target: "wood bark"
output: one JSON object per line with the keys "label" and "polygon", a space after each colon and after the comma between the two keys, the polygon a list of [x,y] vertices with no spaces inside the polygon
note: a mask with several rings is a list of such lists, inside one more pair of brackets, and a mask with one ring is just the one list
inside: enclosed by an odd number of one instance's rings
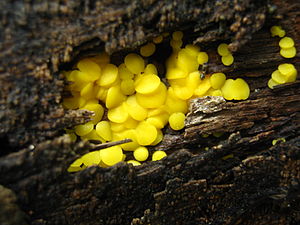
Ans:
{"label": "wood bark", "polygon": [[[300,81],[282,85],[270,90],[266,85],[270,75],[281,62],[293,63],[300,72],[300,20],[299,15],[300,3],[292,1],[237,1],[146,1],[35,1],[0,1],[0,79],[1,83],[0,100],[0,135],[2,147],[0,154],[0,224],[135,224],[258,224],[300,224]],[[243,77],[250,84],[251,94],[247,101],[226,101],[219,97],[208,97],[192,100],[184,131],[175,132],[166,127],[164,141],[155,148],[166,150],[169,156],[161,161],[145,163],[137,168],[122,162],[111,168],[90,167],[80,172],[71,174],[66,171],[72,161],[96,146],[86,142],[72,143],[63,133],[62,128],[85,122],[91,114],[87,111],[64,111],[60,105],[63,93],[64,77],[59,73],[60,69],[68,68],[81,57],[105,49],[109,52],[122,55],[162,32],[180,29],[187,33],[187,40],[201,45],[209,53],[208,73],[224,72],[230,77]],[[294,59],[284,59],[279,55],[278,38],[272,38],[269,33],[270,25],[282,25],[290,37],[294,38],[298,54]],[[230,49],[234,51],[235,61],[232,67],[223,67],[216,53],[216,46],[221,41],[231,42]],[[286,142],[280,142],[273,146],[272,139],[285,138]],[[222,137],[214,137],[213,133],[223,133]]]}

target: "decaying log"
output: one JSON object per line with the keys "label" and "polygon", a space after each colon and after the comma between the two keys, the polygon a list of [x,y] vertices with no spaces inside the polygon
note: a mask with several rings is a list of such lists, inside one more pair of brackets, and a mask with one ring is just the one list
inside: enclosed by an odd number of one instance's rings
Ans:
{"label": "decaying log", "polygon": [[[58,224],[137,224],[213,224],[218,225],[249,224],[277,224],[300,224],[300,82],[281,85],[271,90],[266,85],[271,73],[281,62],[293,63],[300,72],[300,21],[299,16],[300,4],[291,0],[281,1],[235,0],[217,1],[146,1],[54,1],[0,1],[0,79],[1,83],[0,100],[0,139],[2,146],[0,156],[0,224]],[[184,131],[175,132],[166,127],[164,141],[154,149],[163,149],[170,155],[161,161],[145,163],[137,167],[122,162],[110,168],[90,167],[78,173],[68,173],[67,168],[73,160],[96,146],[87,142],[73,143],[67,136],[63,136],[62,128],[85,122],[91,114],[87,111],[65,111],[60,105],[65,82],[58,70],[69,67],[81,56],[104,48],[111,54],[131,50],[160,33],[176,29],[185,30],[189,41],[205,46],[210,56],[208,72],[224,72],[230,77],[242,77],[249,83],[251,90],[250,98],[245,101],[226,101],[219,97],[208,97],[192,100]],[[270,37],[269,27],[275,23],[281,24],[286,30],[288,35],[294,38],[298,53],[294,59],[283,59],[278,53],[278,39]],[[235,52],[235,64],[231,67],[223,67],[215,51],[218,41],[231,41],[231,50]],[[282,141],[273,146],[272,139],[285,138],[286,142]],[[223,133],[222,137],[213,137],[214,133]]]}

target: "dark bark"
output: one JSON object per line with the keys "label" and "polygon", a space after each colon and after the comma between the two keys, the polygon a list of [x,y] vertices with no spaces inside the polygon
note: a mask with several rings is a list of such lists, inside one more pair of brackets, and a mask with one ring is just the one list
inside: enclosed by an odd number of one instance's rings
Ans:
{"label": "dark bark", "polygon": [[[300,131],[299,81],[269,90],[266,85],[271,73],[280,63],[287,62],[294,63],[299,72],[300,21],[299,16],[300,4],[292,1],[274,1],[268,5],[263,1],[224,1],[215,6],[216,1],[110,1],[69,1],[65,4],[58,0],[33,3],[4,1],[0,3],[1,24],[0,29],[0,78],[1,82],[0,109],[0,137],[5,146],[0,153],[0,199],[0,224],[7,224],[97,224],[283,224],[300,224],[300,218]],[[111,168],[90,167],[79,173],[71,174],[65,171],[71,162],[95,146],[86,142],[73,143],[65,136],[59,137],[64,127],[80,123],[86,120],[90,114],[84,111],[64,111],[60,105],[64,83],[63,78],[57,71],[91,50],[105,48],[109,53],[133,48],[162,32],[176,29],[185,30],[189,40],[202,44],[207,48],[210,56],[209,72],[225,71],[230,77],[245,77],[251,88],[251,96],[247,101],[225,102],[220,98],[205,98],[194,100],[191,106],[185,130],[181,132],[172,132],[167,128],[164,140],[158,147],[168,152],[169,156],[161,161],[145,163],[137,168],[122,162]],[[284,60],[278,53],[278,39],[270,37],[268,28],[275,23],[283,25],[288,35],[294,38],[298,52],[294,59]],[[215,52],[217,40],[230,40],[232,50],[236,50],[234,66],[230,67],[222,66]],[[217,138],[212,135],[204,139],[201,134],[211,134],[224,131],[224,136]],[[280,137],[285,138],[286,142],[272,146],[272,140]],[[279,9],[273,14],[268,14],[274,7],[273,3]],[[1,217],[11,212],[15,213],[15,217]]]}

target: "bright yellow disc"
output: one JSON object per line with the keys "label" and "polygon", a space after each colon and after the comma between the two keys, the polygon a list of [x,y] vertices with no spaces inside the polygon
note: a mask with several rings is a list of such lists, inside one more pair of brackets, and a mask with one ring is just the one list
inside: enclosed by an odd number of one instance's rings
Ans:
{"label": "bright yellow disc", "polygon": [[139,161],[143,161],[147,160],[148,156],[149,156],[149,152],[147,148],[143,146],[140,146],[142,147],[138,147],[135,151],[134,149],[134,158]]}
{"label": "bright yellow disc", "polygon": [[101,159],[100,154],[100,152],[98,151],[94,151],[90,152],[82,156],[81,159],[85,166],[99,165],[97,164],[99,164]]}
{"label": "bright yellow disc", "polygon": [[121,147],[119,146],[115,146],[107,148],[100,151],[101,162],[102,160],[106,165],[111,166],[115,165],[117,163],[122,161],[123,157],[123,152]]}
{"label": "bright yellow disc", "polygon": [[157,129],[152,125],[144,121],[143,121],[137,126],[136,130],[137,134],[137,142],[141,145],[149,145],[156,140],[157,136]]}
{"label": "bright yellow disc", "polygon": [[156,44],[150,43],[149,43],[145,45],[140,48],[140,54],[145,57],[149,57],[150,56],[154,53],[156,48],[155,45]]}
{"label": "bright yellow disc", "polygon": [[84,60],[80,60],[77,65],[78,69],[86,75],[85,78],[86,81],[88,82],[98,80],[101,75],[101,68],[94,62],[90,59],[82,59]]}
{"label": "bright yellow disc", "polygon": [[176,113],[172,113],[169,118],[169,123],[170,127],[174,130],[180,130],[184,128],[185,122],[185,115],[183,113],[179,112],[174,112]]}
{"label": "bright yellow disc", "polygon": [[282,48],[289,48],[294,47],[294,40],[292,38],[288,37],[286,37],[282,38],[279,42],[279,46]]}
{"label": "bright yellow disc", "polygon": [[110,125],[111,124],[107,121],[100,121],[96,126],[96,130],[97,134],[105,140],[107,141],[111,141],[112,139],[112,133]]}
{"label": "bright yellow disc", "polygon": [[157,161],[162,159],[168,155],[163,151],[155,151],[152,156],[152,161]]}
{"label": "bright yellow disc", "polygon": [[140,56],[136,54],[132,53],[131,53],[127,55],[124,60],[125,64],[129,71],[130,71],[135,74],[139,74],[144,71],[145,64],[144,59]]}
{"label": "bright yellow disc", "polygon": [[89,122],[87,123],[75,126],[74,131],[75,129],[75,133],[79,136],[83,136],[87,134],[93,130],[94,126],[95,125],[91,122]]}
{"label": "bright yellow disc", "polygon": [[118,67],[112,64],[107,64],[104,68],[102,72],[102,74],[99,81],[98,82],[99,85],[102,86],[107,87],[114,83],[117,80],[118,76]]}
{"label": "bright yellow disc", "polygon": [[125,108],[124,103],[114,108],[108,110],[108,115],[107,113],[108,118],[111,122],[120,123],[122,123],[126,121],[128,117],[128,113]]}
{"label": "bright yellow disc", "polygon": [[201,65],[204,65],[202,64],[207,63],[209,58],[206,52],[199,52],[197,58],[198,63]]}
{"label": "bright yellow disc", "polygon": [[122,92],[120,88],[120,86],[113,86],[108,89],[106,100],[106,106],[108,109],[116,107],[122,103],[126,98],[126,97]]}
{"label": "bright yellow disc", "polygon": [[147,108],[157,108],[164,104],[166,99],[167,91],[166,87],[161,81],[160,84],[157,90],[154,92],[150,94],[144,94],[136,93],[136,99],[137,101],[142,107]]}
{"label": "bright yellow disc", "polygon": [[234,61],[234,59],[232,55],[230,53],[229,55],[223,56],[221,58],[222,63],[226,66],[230,66]]}
{"label": "bright yellow disc", "polygon": [[285,58],[292,58],[296,56],[296,48],[294,47],[290,47],[292,48],[282,48],[280,51],[280,55],[284,57]]}
{"label": "bright yellow disc", "polygon": [[151,74],[153,75],[146,75],[141,77],[135,84],[135,88],[136,92],[143,94],[148,94],[152,93],[157,90],[160,84],[160,79],[157,75]]}
{"label": "bright yellow disc", "polygon": [[210,77],[210,83],[212,87],[212,88],[216,89],[220,89],[224,84],[226,79],[226,77],[224,73],[213,73]]}
{"label": "bright yellow disc", "polygon": [[224,43],[222,43],[218,46],[217,51],[220,56],[226,56],[230,54],[231,54],[229,50],[228,49],[228,45]]}

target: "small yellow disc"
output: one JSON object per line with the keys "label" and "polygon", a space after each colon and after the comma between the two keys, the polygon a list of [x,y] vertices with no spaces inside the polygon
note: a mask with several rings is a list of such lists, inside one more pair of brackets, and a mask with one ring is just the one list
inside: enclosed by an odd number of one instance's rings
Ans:
{"label": "small yellow disc", "polygon": [[133,166],[137,166],[141,165],[141,163],[135,160],[128,160],[127,162],[128,164],[132,164]]}
{"label": "small yellow disc", "polygon": [[141,145],[149,145],[156,140],[157,136],[157,129],[151,124],[144,121],[143,121],[137,126],[136,130],[137,134],[137,142]]}
{"label": "small yellow disc", "polygon": [[201,65],[204,65],[202,64],[207,63],[209,58],[206,52],[199,52],[197,58],[198,63]]}
{"label": "small yellow disc", "polygon": [[107,149],[100,150],[100,153],[101,161],[103,161],[103,163],[109,166],[112,166],[119,162],[121,162],[123,159],[123,152],[121,147],[119,146],[112,146],[114,147],[105,148]]}
{"label": "small yellow disc", "polygon": [[228,45],[226,43],[222,43],[218,46],[217,51],[220,56],[226,56],[230,54],[231,54],[229,50],[228,49]]}
{"label": "small yellow disc", "polygon": [[292,38],[288,37],[283,37],[279,42],[279,46],[282,48],[289,48],[294,47],[294,40]]}
{"label": "small yellow disc", "polygon": [[157,161],[162,159],[168,155],[163,151],[155,151],[152,156],[152,161]]}
{"label": "small yellow disc", "polygon": [[135,84],[135,88],[136,92],[140,93],[141,94],[150,94],[157,90],[160,84],[160,79],[157,75],[151,74],[153,75],[146,75],[141,77]]}
{"label": "small yellow disc", "polygon": [[149,156],[149,152],[147,148],[142,146],[140,147],[139,147],[135,150],[134,151],[134,158],[139,161],[143,161],[147,160],[148,156]]}
{"label": "small yellow disc", "polygon": [[110,125],[111,124],[107,121],[100,121],[96,126],[96,128],[95,128],[98,135],[103,138],[103,139],[107,141],[111,141],[112,139],[112,133]]}
{"label": "small yellow disc", "polygon": [[224,73],[213,73],[210,77],[210,81],[212,88],[216,89],[220,89],[224,84],[225,83],[226,77]]}
{"label": "small yellow disc", "polygon": [[156,48],[155,45],[156,44],[150,43],[149,43],[145,45],[140,48],[140,54],[145,57],[149,57],[150,56],[154,53]]}
{"label": "small yellow disc", "polygon": [[282,48],[280,51],[280,55],[284,57],[285,58],[292,58],[296,56],[296,48],[294,47],[290,47],[292,48]]}
{"label": "small yellow disc", "polygon": [[229,55],[223,56],[221,58],[222,63],[226,66],[230,66],[234,61],[234,59],[232,55],[230,53]]}
{"label": "small yellow disc", "polygon": [[140,56],[134,53],[131,53],[127,55],[124,60],[125,64],[129,71],[130,71],[135,74],[139,74],[144,71],[145,64],[144,59]]}
{"label": "small yellow disc", "polygon": [[170,127],[174,130],[180,130],[184,128],[185,122],[185,115],[181,112],[174,112],[176,113],[172,113],[169,118],[169,123]]}
{"label": "small yellow disc", "polygon": [[95,125],[91,122],[87,122],[89,123],[82,124],[75,126],[75,130],[74,128],[76,134],[79,136],[83,136],[87,134],[93,130],[94,126]]}

